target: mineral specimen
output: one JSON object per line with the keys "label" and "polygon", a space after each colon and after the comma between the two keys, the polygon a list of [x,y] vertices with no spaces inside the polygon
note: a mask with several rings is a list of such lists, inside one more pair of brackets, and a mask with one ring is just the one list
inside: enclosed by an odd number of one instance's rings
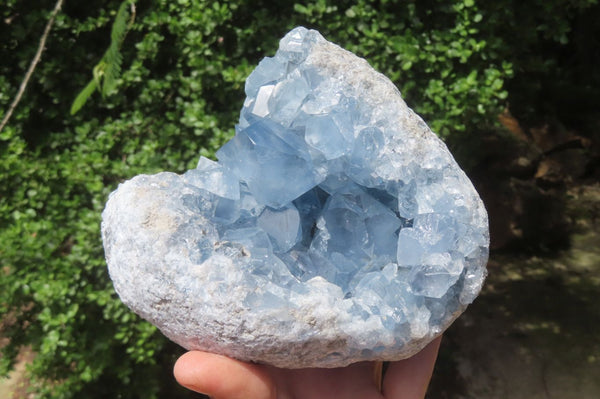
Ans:
{"label": "mineral specimen", "polygon": [[120,185],[110,197],[103,214],[102,231],[108,267],[117,293],[131,309],[160,328],[166,336],[188,349],[199,349],[282,367],[337,367],[364,360],[396,360],[411,356],[444,331],[477,295],[485,277],[489,242],[487,214],[473,186],[443,144],[404,102],[395,86],[358,57],[325,40],[318,32],[299,27],[285,35],[275,56],[263,59],[246,81],[246,97],[235,136],[217,152],[218,163],[202,157],[196,168],[181,175],[165,172],[150,176],[142,174]]}

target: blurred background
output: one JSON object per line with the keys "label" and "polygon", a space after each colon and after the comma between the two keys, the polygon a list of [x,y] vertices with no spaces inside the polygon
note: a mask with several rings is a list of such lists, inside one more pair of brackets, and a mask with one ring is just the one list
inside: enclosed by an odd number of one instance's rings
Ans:
{"label": "blurred background", "polygon": [[[297,25],[318,29],[326,38],[367,59],[371,65],[394,81],[407,101],[446,142],[481,193],[490,215],[492,247],[488,279],[482,294],[445,335],[428,398],[535,398],[590,399],[600,397],[600,21],[598,0],[478,0],[232,1],[167,0],[109,1],[3,0],[0,6],[0,117],[5,118],[0,137],[0,398],[199,398],[177,386],[171,374],[174,361],[184,351],[164,338],[155,328],[137,317],[119,301],[108,278],[100,235],[100,215],[108,195],[120,182],[135,175],[165,170],[180,173],[195,165],[200,154],[209,157],[230,137],[244,98],[244,80],[262,57],[273,55],[282,36]],[[43,37],[43,54],[29,78],[25,75]],[[22,83],[28,83],[16,105]]]}

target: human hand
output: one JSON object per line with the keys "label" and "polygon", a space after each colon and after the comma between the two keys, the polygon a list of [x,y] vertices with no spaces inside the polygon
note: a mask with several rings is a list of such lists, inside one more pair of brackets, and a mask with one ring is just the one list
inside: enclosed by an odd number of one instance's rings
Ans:
{"label": "human hand", "polygon": [[424,398],[433,370],[441,339],[440,336],[412,358],[390,363],[384,378],[381,393],[373,377],[375,362],[362,362],[341,368],[328,369],[318,368],[296,369],[281,369],[270,366],[247,363],[214,354],[197,351],[190,351],[179,358],[174,368],[174,376],[180,384],[194,391],[205,394],[215,399],[349,399],[420,399]]}

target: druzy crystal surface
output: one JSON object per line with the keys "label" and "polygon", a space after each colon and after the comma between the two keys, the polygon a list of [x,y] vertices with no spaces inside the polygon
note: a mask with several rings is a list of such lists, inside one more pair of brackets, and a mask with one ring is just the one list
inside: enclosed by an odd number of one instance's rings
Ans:
{"label": "druzy crystal surface", "polygon": [[103,215],[102,232],[109,271],[120,298],[137,313],[159,327],[165,335],[186,348],[211,351],[244,360],[268,363],[283,367],[336,367],[363,360],[394,360],[409,357],[441,333],[476,297],[484,281],[489,242],[487,214],[478,195],[447,149],[418,116],[407,107],[395,86],[361,59],[324,39],[318,32],[299,27],[284,36],[274,57],[263,59],[245,83],[246,96],[234,137],[217,152],[218,162],[201,157],[196,168],[181,175],[165,172],[150,176],[142,174],[122,184],[111,195]]}

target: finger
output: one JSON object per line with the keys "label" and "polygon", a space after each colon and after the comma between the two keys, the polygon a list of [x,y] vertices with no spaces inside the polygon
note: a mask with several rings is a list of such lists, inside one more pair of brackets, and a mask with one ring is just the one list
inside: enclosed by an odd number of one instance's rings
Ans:
{"label": "finger", "polygon": [[209,396],[216,399],[275,399],[276,395],[274,385],[262,366],[246,363],[215,354],[197,351],[191,351],[180,357],[174,367],[174,374],[177,381],[186,388]]}
{"label": "finger", "polygon": [[280,369],[272,368],[272,373],[279,383],[278,395],[283,398],[298,398],[303,399],[307,398],[316,399],[330,398],[337,399],[383,399],[377,390],[373,378],[373,364],[369,362],[361,362],[340,368],[329,368]]}
{"label": "finger", "polygon": [[385,398],[390,399],[424,399],[430,381],[437,356],[441,340],[441,335],[426,346],[423,350],[412,357],[411,358],[391,363],[386,373],[383,385],[383,393]]}

